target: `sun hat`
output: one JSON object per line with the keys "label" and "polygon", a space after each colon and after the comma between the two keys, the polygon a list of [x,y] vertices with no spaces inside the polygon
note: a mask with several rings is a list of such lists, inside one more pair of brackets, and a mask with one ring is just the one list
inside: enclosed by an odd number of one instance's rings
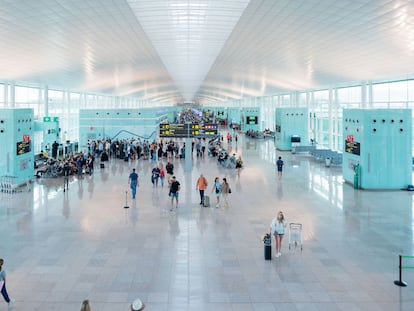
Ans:
{"label": "sun hat", "polygon": [[132,306],[132,310],[134,311],[138,311],[142,309],[143,305],[142,301],[138,298],[137,299],[133,301]]}

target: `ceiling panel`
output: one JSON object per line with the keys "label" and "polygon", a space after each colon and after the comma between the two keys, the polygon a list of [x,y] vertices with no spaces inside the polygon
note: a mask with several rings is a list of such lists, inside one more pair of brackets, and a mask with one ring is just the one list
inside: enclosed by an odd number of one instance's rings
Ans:
{"label": "ceiling panel", "polygon": [[249,0],[191,0],[186,1],[178,0],[163,0],[155,1],[127,0],[137,18],[150,39],[181,93],[186,101],[192,101],[196,93],[210,68],[247,5]]}
{"label": "ceiling panel", "polygon": [[216,60],[197,95],[200,100],[213,93],[221,99],[232,98],[240,98],[244,96],[260,96],[295,90],[299,90],[333,86],[340,83],[408,76],[412,76],[414,67],[414,4],[410,1],[341,1],[301,0],[287,1],[251,1]]}
{"label": "ceiling panel", "polygon": [[99,1],[93,0],[79,1],[67,0],[55,1],[45,0],[44,1],[3,1],[0,7],[0,27],[2,31],[0,51],[0,79],[34,82],[51,86],[89,92],[107,93],[122,96],[128,95],[143,98],[153,98],[160,92],[169,92],[171,102],[180,102],[182,98],[164,65],[128,5],[125,1]]}
{"label": "ceiling panel", "polygon": [[104,93],[166,101],[173,104],[184,100],[204,102],[249,96],[260,96],[289,91],[335,86],[342,83],[396,78],[412,77],[414,72],[414,1],[400,0],[277,0],[157,0],[20,0],[16,1],[3,1],[0,10],[1,43],[0,48],[0,79],[21,81],[79,91]]}

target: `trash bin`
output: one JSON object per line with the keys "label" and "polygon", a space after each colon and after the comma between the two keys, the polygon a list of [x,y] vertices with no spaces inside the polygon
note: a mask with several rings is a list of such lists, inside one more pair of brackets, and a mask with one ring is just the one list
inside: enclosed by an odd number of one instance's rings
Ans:
{"label": "trash bin", "polygon": [[325,165],[326,167],[330,167],[331,163],[331,158],[330,157],[326,157],[325,160]]}
{"label": "trash bin", "polygon": [[263,240],[264,246],[264,256],[265,260],[271,260],[271,238],[270,234],[266,234]]}

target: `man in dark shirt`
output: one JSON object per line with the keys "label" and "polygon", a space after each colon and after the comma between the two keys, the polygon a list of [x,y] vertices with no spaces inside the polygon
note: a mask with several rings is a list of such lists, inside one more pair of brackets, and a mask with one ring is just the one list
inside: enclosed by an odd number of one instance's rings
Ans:
{"label": "man in dark shirt", "polygon": [[174,197],[176,200],[176,208],[178,208],[178,200],[180,188],[180,183],[177,181],[175,176],[172,176],[171,182],[169,195],[171,198],[171,207],[170,211],[172,211],[174,207]]}
{"label": "man in dark shirt", "polygon": [[135,167],[132,172],[129,176],[129,182],[132,193],[132,199],[135,199],[136,195],[136,189],[138,185],[138,175],[135,171]]}
{"label": "man in dark shirt", "polygon": [[160,169],[158,165],[152,169],[152,173],[151,180],[154,187],[158,187],[158,182],[160,175]]}
{"label": "man in dark shirt", "polygon": [[170,185],[171,183],[171,178],[173,175],[174,165],[170,162],[169,161],[166,165],[167,179],[167,184]]}
{"label": "man in dark shirt", "polygon": [[56,159],[57,157],[58,149],[59,145],[56,140],[52,145],[52,158]]}

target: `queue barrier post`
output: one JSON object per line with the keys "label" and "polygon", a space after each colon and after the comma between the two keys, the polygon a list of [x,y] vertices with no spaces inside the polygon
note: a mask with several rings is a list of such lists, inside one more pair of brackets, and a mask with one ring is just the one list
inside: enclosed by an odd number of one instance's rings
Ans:
{"label": "queue barrier post", "polygon": [[413,259],[414,257],[414,256],[407,256],[399,255],[399,280],[394,281],[394,284],[401,287],[406,287],[407,285],[407,283],[402,280],[402,270],[405,269],[414,269],[414,266],[403,266],[402,263],[402,259],[404,258],[409,259]]}

